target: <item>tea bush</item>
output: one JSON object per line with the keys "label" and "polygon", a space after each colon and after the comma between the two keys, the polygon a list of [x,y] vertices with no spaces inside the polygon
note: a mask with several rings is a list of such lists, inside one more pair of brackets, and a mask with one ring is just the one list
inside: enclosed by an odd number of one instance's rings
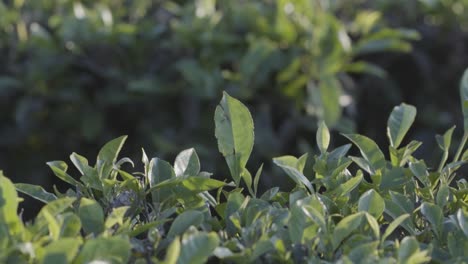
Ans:
{"label": "tea bush", "polygon": [[[387,122],[388,150],[389,161],[373,139],[357,134],[342,134],[360,150],[361,156],[348,155],[351,143],[329,150],[330,133],[324,121],[320,123],[316,135],[316,144],[319,151],[313,158],[313,174],[304,173],[308,155],[276,157],[273,161],[296,186],[291,191],[275,187],[261,194],[257,191],[259,182],[270,176],[262,172],[262,165],[255,172],[246,167],[254,145],[254,125],[249,109],[225,92],[214,113],[215,133],[219,150],[228,165],[230,176],[222,181],[213,179],[211,174],[202,170],[197,152],[192,148],[180,152],[173,164],[156,157],[150,159],[143,150],[142,158],[143,168],[135,172],[133,160],[118,157],[127,137],[123,136],[108,142],[98,153],[96,163],[91,166],[86,158],[76,153],[71,153],[70,160],[82,176],[74,177],[68,173],[68,164],[62,160],[47,163],[57,177],[72,186],[65,193],[55,189],[52,194],[39,186],[23,183],[14,184],[0,173],[0,263],[204,263],[208,261],[231,263],[402,263],[466,263],[468,259],[468,184],[465,177],[456,178],[457,170],[468,161],[468,151],[465,147],[468,136],[468,69],[461,80],[460,91],[462,109],[465,120],[463,137],[455,155],[449,159],[449,155],[454,127],[435,137],[442,151],[439,165],[428,167],[425,161],[412,155],[423,143],[414,140],[409,141],[404,138],[416,118],[416,107],[403,103],[393,109]],[[20,200],[17,191],[46,203],[34,220],[25,223],[17,213]],[[353,163],[359,167],[356,171],[350,167]]]}
{"label": "tea bush", "polygon": [[[325,119],[328,126],[352,131],[348,117],[343,118],[339,98],[353,92],[351,74],[362,72],[384,75],[383,70],[361,58],[365,54],[387,51],[407,52],[411,47],[410,42],[419,36],[414,31],[388,26],[378,10],[361,9],[351,16],[340,15],[345,8],[333,1],[239,1],[235,0],[165,1],[109,1],[40,0],[36,1],[1,1],[0,6],[0,56],[3,62],[0,66],[0,149],[0,161],[6,171],[20,171],[17,176],[34,174],[37,181],[46,178],[35,157],[39,155],[53,158],[71,149],[80,149],[88,154],[110,138],[123,134],[139,139],[139,144],[150,146],[165,158],[172,157],[180,149],[197,141],[200,156],[206,159],[207,166],[214,169],[215,164],[207,136],[211,129],[211,108],[224,90],[249,103],[258,123],[263,124],[257,131],[263,140],[257,142],[262,150],[255,160],[263,160],[286,149],[299,148],[300,142],[293,142],[295,131],[304,130],[311,134],[315,129],[316,119]],[[137,148],[129,141],[132,158]],[[57,138],[61,138],[61,144],[56,144]]]}

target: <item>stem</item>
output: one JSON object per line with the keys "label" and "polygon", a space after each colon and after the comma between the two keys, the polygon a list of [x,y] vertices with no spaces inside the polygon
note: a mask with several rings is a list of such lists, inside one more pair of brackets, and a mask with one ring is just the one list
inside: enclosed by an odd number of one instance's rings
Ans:
{"label": "stem", "polygon": [[445,164],[447,160],[448,156],[448,151],[444,151],[443,155],[438,168],[438,172],[440,173],[442,171],[443,167]]}
{"label": "stem", "polygon": [[457,150],[456,154],[454,158],[454,162],[457,162],[459,160],[460,156],[461,155],[465,145],[468,139],[468,134],[466,131],[463,136],[462,141]]}

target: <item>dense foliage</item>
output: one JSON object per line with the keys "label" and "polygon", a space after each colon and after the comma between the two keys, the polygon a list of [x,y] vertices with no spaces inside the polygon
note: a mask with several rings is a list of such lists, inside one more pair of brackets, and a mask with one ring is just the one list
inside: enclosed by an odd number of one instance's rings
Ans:
{"label": "dense foliage", "polygon": [[197,142],[200,156],[205,158],[208,167],[216,170],[216,156],[211,147],[211,108],[224,90],[250,104],[256,115],[259,152],[255,161],[265,160],[284,151],[291,152],[304,151],[313,144],[305,136],[314,131],[317,119],[324,119],[329,127],[351,132],[354,128],[351,116],[342,114],[342,107],[348,105],[356,92],[351,74],[365,72],[384,77],[384,71],[362,57],[377,52],[389,51],[406,52],[411,49],[410,42],[419,36],[414,31],[388,26],[378,9],[360,9],[349,16],[344,12],[350,8],[334,1],[244,1],[232,0],[166,1],[109,1],[40,0],[36,1],[1,1],[0,6],[0,121],[0,161],[4,169],[26,179],[32,174],[38,183],[47,176],[36,156],[52,159],[78,148],[88,156],[102,143],[123,133],[138,141],[128,142],[132,158],[136,156],[138,145],[149,145],[162,157],[171,158],[181,149]]}
{"label": "dense foliage", "polygon": [[[87,263],[94,261],[109,263],[203,263],[210,260],[228,263],[303,263],[464,263],[468,261],[468,183],[465,178],[457,179],[455,175],[459,168],[468,161],[468,151],[464,148],[468,137],[468,69],[460,85],[462,108],[465,119],[463,137],[455,155],[449,160],[449,151],[455,126],[436,138],[442,152],[439,164],[431,169],[413,154],[423,143],[404,139],[416,117],[416,107],[404,103],[394,108],[387,122],[388,149],[390,161],[372,139],[358,134],[342,134],[360,150],[361,157],[348,155],[351,143],[329,150],[330,134],[325,122],[321,122],[316,133],[316,144],[320,154],[313,156],[313,165],[308,164],[308,153],[300,157],[286,156],[277,157],[272,160],[296,186],[293,190],[285,190],[275,187],[261,194],[257,191],[259,183],[268,176],[259,168],[254,174],[246,167],[254,145],[254,125],[249,110],[241,102],[225,93],[214,113],[215,131],[219,151],[226,160],[231,177],[222,181],[213,179],[210,173],[201,170],[199,158],[194,148],[180,152],[173,164],[158,158],[149,159],[144,150],[142,157],[143,169],[135,173],[124,168],[135,165],[130,158],[117,158],[127,137],[123,136],[109,142],[99,152],[95,165],[91,166],[86,158],[76,153],[71,154],[70,160],[81,174],[79,178],[71,176],[64,161],[55,161],[47,163],[56,176],[73,186],[64,193],[55,190],[51,193],[38,186],[24,183],[15,185],[0,173],[0,263]],[[24,223],[19,215],[11,213],[18,210],[17,190],[46,203],[33,221]],[[307,173],[307,166],[312,166],[312,173]],[[351,164],[357,165],[359,169],[353,170]]]}

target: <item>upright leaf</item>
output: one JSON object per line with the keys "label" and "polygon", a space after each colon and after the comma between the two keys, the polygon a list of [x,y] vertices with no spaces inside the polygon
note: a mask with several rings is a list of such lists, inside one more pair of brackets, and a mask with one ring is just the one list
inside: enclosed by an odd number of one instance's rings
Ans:
{"label": "upright leaf", "polygon": [[178,176],[186,175],[193,176],[197,176],[200,171],[200,162],[197,154],[195,150],[196,149],[191,148],[183,151],[178,154],[175,160],[174,167],[175,175]]}
{"label": "upright leaf", "polygon": [[[149,184],[151,188],[162,182],[170,179],[175,178],[175,173],[171,165],[167,162],[158,158],[154,158],[150,161],[148,170]],[[161,202],[161,198],[166,198],[170,194],[165,190],[152,190],[152,196],[153,202]]]}
{"label": "upright leaf", "polygon": [[252,151],[254,142],[254,127],[253,120],[247,107],[242,104],[241,102],[224,92],[223,97],[215,111],[215,135],[217,139],[219,151],[222,153],[226,160],[233,178],[237,185],[240,183],[240,178]]}
{"label": "upright leaf", "polygon": [[461,102],[464,119],[464,129],[465,133],[468,133],[468,69],[466,69],[464,73],[460,82],[460,92]]}
{"label": "upright leaf", "polygon": [[414,106],[402,103],[398,106],[394,107],[391,113],[387,123],[387,133],[390,143],[392,147],[397,148],[401,143],[404,137],[413,123],[415,119],[417,110]]}
{"label": "upright leaf", "polygon": [[345,134],[343,135],[353,142],[360,150],[361,154],[369,163],[374,171],[382,169],[386,166],[386,162],[384,154],[381,151],[378,146],[374,141],[367,137],[361,135],[355,134]]}
{"label": "upright leaf", "polygon": [[322,154],[326,152],[328,148],[330,141],[330,133],[324,121],[321,121],[318,128],[316,136],[317,145]]}
{"label": "upright leaf", "polygon": [[122,136],[120,137],[112,140],[105,144],[98,153],[96,165],[101,164],[99,163],[104,163],[104,167],[102,173],[103,177],[107,177],[112,169],[113,168],[113,164],[116,162],[118,155],[122,148],[127,138],[127,136]]}
{"label": "upright leaf", "polygon": [[[23,224],[19,217],[18,218],[17,211],[19,202],[17,193],[13,184],[8,178],[4,176],[2,171],[0,171],[0,235],[5,235],[6,238],[7,234],[13,235],[20,234],[23,230]],[[2,233],[6,230],[6,234]]]}

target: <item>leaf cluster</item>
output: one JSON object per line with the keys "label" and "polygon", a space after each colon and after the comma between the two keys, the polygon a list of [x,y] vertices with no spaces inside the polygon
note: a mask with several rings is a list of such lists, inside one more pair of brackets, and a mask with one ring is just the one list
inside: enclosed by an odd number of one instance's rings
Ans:
{"label": "leaf cluster", "polygon": [[[254,130],[250,111],[239,101],[225,93],[214,115],[219,151],[225,157],[232,178],[222,181],[213,179],[210,173],[202,171],[198,155],[194,149],[183,150],[172,164],[156,157],[149,159],[144,151],[142,155],[143,171],[129,172],[122,168],[124,164],[135,165],[129,158],[117,158],[127,137],[120,137],[109,142],[100,150],[95,165],[91,166],[86,158],[74,153],[69,158],[81,174],[78,178],[67,174],[67,164],[61,160],[48,163],[55,175],[72,186],[67,192],[61,193],[57,190],[51,193],[38,186],[27,184],[14,184],[1,173],[0,178],[0,263],[88,263],[96,260],[111,263],[204,263],[210,260],[226,263],[397,263],[463,263],[468,261],[468,185],[465,179],[455,180],[454,175],[468,159],[465,147],[468,131],[465,123],[465,135],[454,158],[447,163],[454,127],[436,138],[442,150],[442,157],[438,169],[429,169],[423,160],[419,160],[412,155],[422,143],[415,140],[403,145],[405,135],[414,121],[416,110],[413,106],[402,104],[394,108],[388,120],[389,161],[373,140],[362,135],[344,134],[360,151],[360,157],[347,155],[351,144],[329,150],[330,133],[325,123],[319,124],[316,140],[320,153],[314,156],[313,175],[303,175],[308,153],[300,157],[286,156],[278,157],[273,160],[296,185],[294,189],[286,192],[277,187],[258,194],[258,183],[265,176],[260,166],[253,178],[246,166],[254,144]],[[46,203],[33,221],[24,223],[17,213],[19,201],[17,190]],[[467,112],[468,69],[459,85],[465,117]],[[360,168],[354,171],[349,167],[353,162]]]}

